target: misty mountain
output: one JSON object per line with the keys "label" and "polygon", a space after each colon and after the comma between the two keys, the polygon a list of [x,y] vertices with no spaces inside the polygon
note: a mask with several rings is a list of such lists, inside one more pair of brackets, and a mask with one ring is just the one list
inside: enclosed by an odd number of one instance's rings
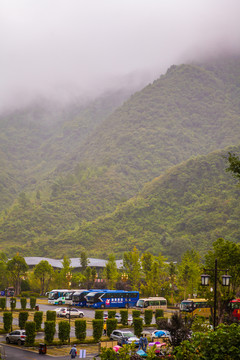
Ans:
{"label": "misty mountain", "polygon": [[48,181],[59,163],[66,167],[68,163],[68,158],[75,149],[96,127],[100,123],[134,91],[130,85],[129,88],[125,88],[117,90],[109,91],[93,101],[75,101],[67,105],[63,105],[43,99],[40,99],[29,106],[12,111],[6,112],[0,116],[0,151],[1,155],[0,160],[0,210],[11,204],[15,197],[22,191],[32,191],[42,181]]}
{"label": "misty mountain", "polygon": [[[11,114],[0,119],[1,133],[1,173],[3,181],[0,191],[5,199],[1,204],[1,208],[5,210],[0,219],[0,242],[3,247],[6,242],[12,246],[10,252],[18,251],[26,242],[25,252],[31,251],[29,245],[33,245],[36,250],[39,243],[43,252],[51,252],[51,244],[59,245],[69,253],[77,246],[79,251],[85,248],[93,252],[100,251],[103,256],[108,239],[111,244],[116,244],[116,236],[106,234],[105,240],[101,240],[101,248],[95,241],[99,236],[98,229],[93,231],[95,240],[90,234],[93,228],[91,221],[95,221],[100,216],[104,217],[113,212],[117,207],[138,194],[146,183],[163,174],[173,167],[195,156],[204,155],[227,146],[240,144],[240,61],[239,56],[200,64],[186,64],[170,67],[167,73],[127,99],[126,94],[111,94],[76,110],[76,105],[59,114],[59,109],[51,113],[58,121],[34,121],[35,115],[24,108],[20,114]],[[136,240],[130,241],[124,225],[121,238],[128,238],[128,242],[133,245]],[[151,240],[145,233],[144,243]],[[114,247],[117,253],[122,253],[121,245],[119,249]],[[89,241],[97,248],[89,248]],[[196,241],[191,238],[189,247]],[[149,246],[139,246],[143,251]],[[159,248],[158,241],[153,248]],[[14,201],[14,206],[8,206]],[[205,174],[208,181],[207,170]],[[163,241],[161,249],[165,246]]]}

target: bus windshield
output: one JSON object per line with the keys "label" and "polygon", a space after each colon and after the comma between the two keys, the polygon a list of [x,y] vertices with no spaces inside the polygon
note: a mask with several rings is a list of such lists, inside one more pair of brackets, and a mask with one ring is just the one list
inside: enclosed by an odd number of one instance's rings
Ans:
{"label": "bus windshield", "polygon": [[82,301],[84,300],[86,295],[87,295],[89,291],[83,291],[79,292],[80,291],[76,292],[73,294],[73,301]]}
{"label": "bus windshield", "polygon": [[182,301],[180,305],[180,310],[186,312],[191,312],[193,308],[192,303],[191,301]]}
{"label": "bus windshield", "polygon": [[48,299],[51,300],[57,299],[59,296],[58,297],[58,292],[56,291],[51,291],[49,294]]}
{"label": "bus windshield", "polygon": [[73,292],[74,291],[69,291],[71,292],[67,292],[65,295],[65,299],[68,300],[72,300]]}
{"label": "bus windshield", "polygon": [[92,303],[94,303],[96,300],[97,297],[98,299],[101,294],[102,296],[102,293],[95,292],[91,292],[86,296],[87,302]]}
{"label": "bus windshield", "polygon": [[144,306],[144,300],[140,299],[137,301],[136,307],[140,307],[143,308]]}

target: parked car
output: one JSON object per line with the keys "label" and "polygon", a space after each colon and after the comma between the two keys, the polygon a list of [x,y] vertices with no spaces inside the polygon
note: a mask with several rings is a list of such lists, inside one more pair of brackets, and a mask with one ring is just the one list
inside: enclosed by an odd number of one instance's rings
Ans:
{"label": "parked car", "polygon": [[157,338],[159,336],[156,336],[156,333],[162,331],[164,334],[161,336],[168,338],[171,343],[171,335],[169,331],[165,330],[156,330],[152,332],[151,336],[152,340],[153,338]]}
{"label": "parked car", "polygon": [[[129,326],[133,325],[133,319],[132,315],[129,315],[128,318],[128,324]],[[121,323],[121,315],[120,313],[116,313],[115,318],[116,320],[117,318],[117,322],[120,323]],[[103,315],[104,323],[108,318],[108,313],[106,312],[104,312],[104,317]]]}
{"label": "parked car", "polygon": [[17,343],[20,347],[20,345],[24,344],[26,337],[26,335],[25,330],[15,330],[6,335],[6,343]]}
{"label": "parked car", "polygon": [[56,316],[59,317],[60,317],[60,313],[65,310],[67,310],[67,308],[60,307],[53,310],[56,312]]}
{"label": "parked car", "polygon": [[[120,323],[121,323],[121,317],[120,313],[116,313],[115,315],[115,319],[117,319],[117,322]],[[106,312],[104,312],[104,315],[103,318],[105,322],[108,318],[108,313]]]}
{"label": "parked car", "polygon": [[129,326],[133,325],[133,318],[131,314],[129,317],[128,315],[128,324]]}
{"label": "parked car", "polygon": [[136,346],[140,345],[139,344],[139,338],[136,337],[132,332],[128,331],[126,331],[114,330],[110,335],[110,340],[114,340],[118,342],[118,345],[122,345],[124,343],[133,344],[131,343],[135,343]]}
{"label": "parked car", "polygon": [[76,308],[70,308],[72,309],[66,308],[62,308],[62,311],[59,312],[59,317],[65,317],[67,318],[72,317],[70,318],[74,317],[78,317],[80,318],[84,317],[84,313]]}

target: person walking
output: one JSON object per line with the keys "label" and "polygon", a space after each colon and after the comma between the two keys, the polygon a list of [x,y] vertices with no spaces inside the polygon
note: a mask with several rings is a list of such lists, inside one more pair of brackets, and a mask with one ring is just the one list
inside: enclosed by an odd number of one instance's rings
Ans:
{"label": "person walking", "polygon": [[77,354],[77,351],[75,343],[74,345],[71,349],[70,351],[71,359],[72,359],[76,358]]}
{"label": "person walking", "polygon": [[142,350],[141,349],[143,350],[143,345],[144,347],[143,339],[144,341],[142,334],[139,341],[139,346],[138,350]]}
{"label": "person walking", "polygon": [[103,330],[103,335],[106,336],[107,334],[107,325],[108,324],[104,323]]}
{"label": "person walking", "polygon": [[146,353],[148,342],[147,335],[145,333],[145,337],[143,339],[143,349]]}

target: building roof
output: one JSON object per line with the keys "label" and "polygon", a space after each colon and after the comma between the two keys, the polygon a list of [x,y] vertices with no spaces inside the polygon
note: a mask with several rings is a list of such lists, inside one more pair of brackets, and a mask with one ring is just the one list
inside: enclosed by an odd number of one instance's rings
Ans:
{"label": "building roof", "polygon": [[[48,262],[52,267],[61,269],[63,267],[62,263],[63,259],[54,259],[42,257],[26,257],[24,258],[28,266],[37,266],[40,261],[44,260],[48,261]],[[103,268],[107,265],[108,260],[92,258],[88,258],[88,266],[93,267],[99,267]],[[71,267],[76,268],[81,268],[81,265],[80,258],[70,258],[71,263]],[[118,269],[122,268],[123,264],[123,260],[116,260],[116,264]]]}

